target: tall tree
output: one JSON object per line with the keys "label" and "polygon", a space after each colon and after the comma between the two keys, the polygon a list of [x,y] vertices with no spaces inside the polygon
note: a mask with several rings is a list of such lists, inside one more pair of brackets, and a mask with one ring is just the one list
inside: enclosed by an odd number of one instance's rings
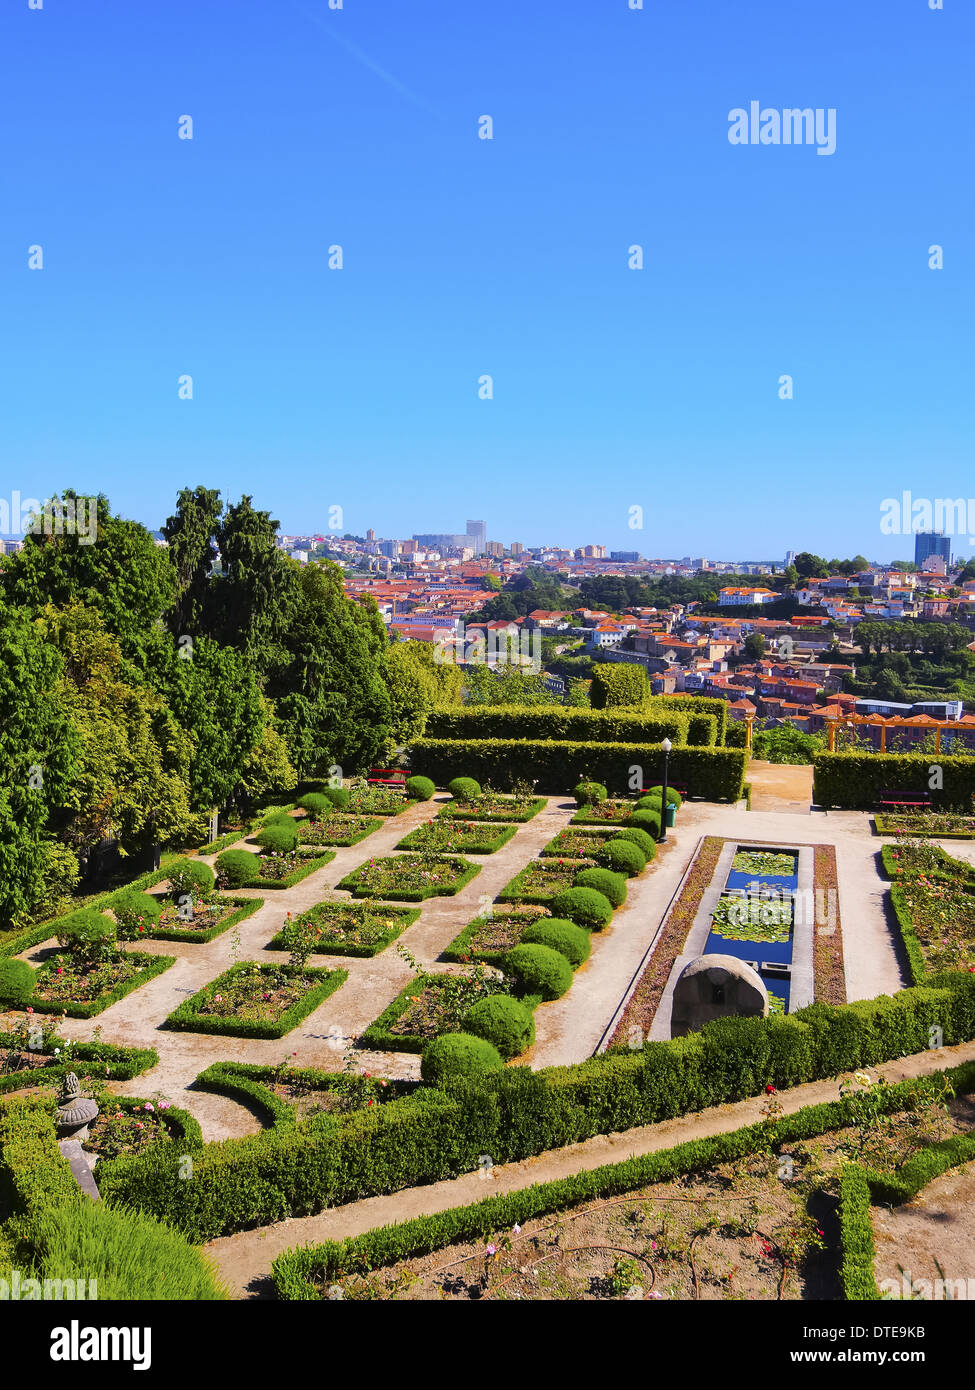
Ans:
{"label": "tall tree", "polygon": [[299,567],[275,545],[279,523],[267,512],[253,509],[250,496],[244,496],[238,504],[228,507],[215,533],[221,559],[221,572],[213,584],[213,616],[206,633],[224,644],[241,650],[261,675],[289,660],[284,638],[300,600]]}
{"label": "tall tree", "polygon": [[222,513],[219,491],[198,487],[193,490],[183,488],[178,495],[176,513],[167,519],[162,532],[168,543],[168,555],[175,574],[177,589],[175,604],[168,615],[170,629],[176,637],[204,633],[213,567],[218,554],[216,537]]}

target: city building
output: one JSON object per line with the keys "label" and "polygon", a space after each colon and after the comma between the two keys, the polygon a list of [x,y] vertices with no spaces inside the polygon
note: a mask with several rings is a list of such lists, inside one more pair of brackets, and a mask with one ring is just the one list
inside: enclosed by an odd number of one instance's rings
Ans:
{"label": "city building", "polygon": [[951,538],[940,533],[919,531],[915,537],[915,564],[920,568],[924,568],[924,562],[932,555],[942,556],[947,566],[950,562]]}
{"label": "city building", "polygon": [[482,520],[468,520],[466,524],[466,534],[473,542],[473,548],[475,556],[485,554],[486,540],[486,523]]}

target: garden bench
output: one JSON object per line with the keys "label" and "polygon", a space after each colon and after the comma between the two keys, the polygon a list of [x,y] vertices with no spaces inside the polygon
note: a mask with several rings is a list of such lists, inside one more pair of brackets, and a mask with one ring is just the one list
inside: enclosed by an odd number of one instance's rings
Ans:
{"label": "garden bench", "polygon": [[371,786],[383,786],[394,788],[404,789],[407,778],[406,772],[400,769],[371,768],[366,783]]}
{"label": "garden bench", "polygon": [[910,807],[931,808],[931,795],[927,792],[911,792],[905,793],[895,789],[889,789],[881,792],[879,802],[880,807]]}

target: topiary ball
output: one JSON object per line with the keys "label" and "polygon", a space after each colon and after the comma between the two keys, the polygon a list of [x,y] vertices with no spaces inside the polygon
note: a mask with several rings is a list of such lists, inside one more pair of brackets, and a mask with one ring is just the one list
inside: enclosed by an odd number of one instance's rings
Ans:
{"label": "topiary ball", "polygon": [[610,840],[597,850],[595,857],[600,866],[630,877],[636,876],[646,868],[647,858],[638,845],[630,841],[620,840]]}
{"label": "topiary ball", "polygon": [[646,794],[637,800],[636,805],[636,809],[647,809],[656,811],[659,815],[663,805],[662,798],[658,795],[654,795]]}
{"label": "topiary ball", "polygon": [[566,956],[546,945],[520,944],[509,951],[505,959],[505,972],[513,977],[518,987],[526,994],[539,995],[545,1000],[559,999],[570,987],[572,982],[572,969]]}
{"label": "topiary ball", "polygon": [[84,959],[96,959],[114,945],[118,937],[118,929],[115,923],[94,907],[80,910],[63,919],[57,929],[57,938],[61,947]]}
{"label": "topiary ball", "polygon": [[[683,803],[681,794],[668,785],[667,794],[667,802],[679,809]],[[658,796],[662,801],[663,793],[663,788],[661,784],[647,789],[646,794],[650,796]]]}
{"label": "topiary ball", "polygon": [[314,822],[323,818],[332,812],[333,804],[330,798],[321,792],[312,792],[301,797],[297,803],[298,807],[306,811],[309,819]]}
{"label": "topiary ball", "polygon": [[650,809],[640,809],[631,813],[627,821],[628,826],[642,829],[653,835],[655,839],[659,837],[661,825],[661,818],[659,813]]}
{"label": "topiary ball", "polygon": [[421,1078],[432,1085],[448,1084],[452,1080],[477,1077],[502,1068],[504,1063],[497,1049],[485,1039],[464,1033],[443,1034],[432,1041],[424,1049],[421,1060]]}
{"label": "topiary ball", "polygon": [[646,831],[636,826],[626,826],[613,836],[613,841],[628,841],[637,845],[643,853],[648,863],[654,859],[657,847],[654,838]]}
{"label": "topiary ball", "polygon": [[282,821],[271,825],[265,825],[256,838],[257,844],[263,849],[276,853],[288,853],[294,850],[298,844],[298,831],[293,821],[289,825]]}
{"label": "topiary ball", "polygon": [[36,975],[34,970],[27,962],[11,958],[0,959],[0,998],[6,1003],[25,1006],[34,994]]}
{"label": "topiary ball", "polygon": [[591,953],[591,934],[579,925],[565,919],[547,918],[531,925],[522,932],[520,944],[536,944],[546,946],[564,955],[574,970],[586,961]]}
{"label": "topiary ball", "polygon": [[435,795],[435,785],[433,781],[425,776],[410,776],[405,783],[406,796],[410,799],[420,801],[429,801]]}
{"label": "topiary ball", "polygon": [[218,855],[215,864],[217,872],[223,882],[230,888],[245,887],[260,875],[260,857],[246,850],[228,850]]}
{"label": "topiary ball", "polygon": [[535,1038],[534,1020],[531,1012],[523,1003],[509,995],[500,994],[487,997],[474,1004],[462,1019],[461,1026],[464,1032],[486,1040],[494,1046],[502,1058],[509,1059],[521,1054],[531,1045]]}
{"label": "topiary ball", "polygon": [[118,929],[119,936],[123,939],[135,939],[160,923],[162,904],[159,899],[147,893],[130,891],[121,894],[110,904]]}
{"label": "topiary ball", "polygon": [[555,895],[549,904],[553,915],[559,918],[566,918],[591,931],[599,930],[604,927],[612,920],[613,906],[609,899],[601,892],[591,888],[581,887],[570,887]]}
{"label": "topiary ball", "polygon": [[605,896],[614,908],[621,907],[626,900],[627,892],[626,878],[622,874],[603,868],[590,868],[581,870],[577,873],[572,886],[596,890]]}
{"label": "topiary ball", "polygon": [[448,785],[448,790],[455,799],[462,804],[471,804],[481,796],[482,791],[479,783],[471,777],[459,777],[452,779]]}
{"label": "topiary ball", "polygon": [[187,894],[192,897],[205,896],[212,891],[215,883],[214,873],[208,865],[197,859],[182,858],[168,866],[169,892],[174,899]]}
{"label": "topiary ball", "polygon": [[341,811],[346,809],[349,805],[351,793],[349,789],[341,786],[328,786],[324,789],[323,794],[331,803],[334,808]]}
{"label": "topiary ball", "polygon": [[583,780],[573,790],[573,794],[579,806],[593,805],[606,800],[608,796],[607,788],[603,785],[593,781]]}

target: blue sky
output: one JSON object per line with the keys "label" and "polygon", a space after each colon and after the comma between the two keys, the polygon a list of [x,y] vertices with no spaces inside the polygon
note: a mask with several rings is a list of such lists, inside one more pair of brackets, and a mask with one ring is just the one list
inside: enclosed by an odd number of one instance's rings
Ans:
{"label": "blue sky", "polygon": [[[893,559],[912,553],[912,540],[880,535],[880,502],[909,488],[917,498],[972,494],[974,6],[966,0],[862,0],[783,5],[780,0],[646,0],[642,12],[619,0],[345,0],[341,11],[320,0],[46,0],[40,12],[9,0],[0,16],[3,211],[0,215],[0,287],[5,311],[0,382],[0,494],[46,495],[63,485],[108,493],[117,509],[157,527],[183,484],[250,493],[291,532],[327,528],[329,506],[342,506],[345,530],[391,535],[463,529],[467,517],[485,517],[489,538],[637,549],[649,556],[776,557],[788,548]],[[730,145],[728,112],[755,99],[765,107],[836,108],[836,148]],[[929,245],[944,245],[944,270],[928,269]],[[29,246],[43,246],[44,270],[27,269]],[[193,375],[193,401],[177,399],[180,375]],[[643,245],[644,270],[627,268],[630,245]],[[494,140],[477,139],[478,117],[493,117]],[[344,269],[327,269],[331,244],[343,246]],[[477,399],[481,375],[494,378],[494,400]],[[179,117],[193,116],[193,140],[177,139]],[[778,399],[781,375],[794,377],[794,400]],[[643,506],[643,530],[629,528],[630,507]]]}

